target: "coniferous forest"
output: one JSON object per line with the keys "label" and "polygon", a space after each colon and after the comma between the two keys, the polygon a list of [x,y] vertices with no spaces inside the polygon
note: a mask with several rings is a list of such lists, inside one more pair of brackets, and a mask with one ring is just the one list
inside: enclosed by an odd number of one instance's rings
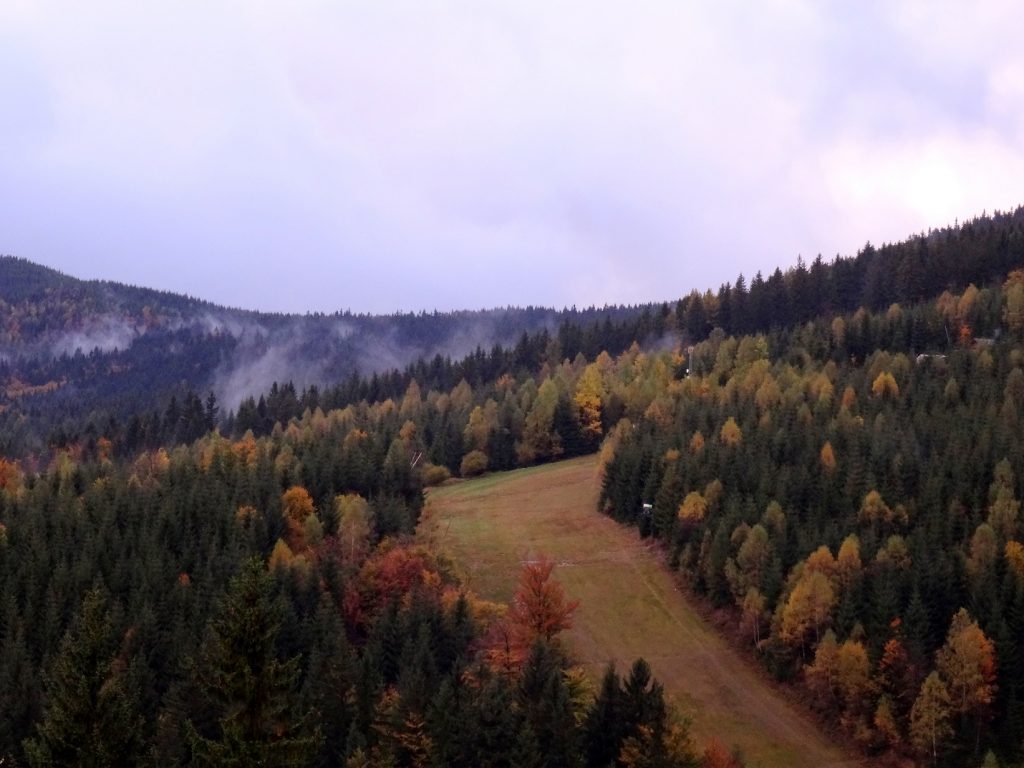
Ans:
{"label": "coniferous forest", "polygon": [[[574,615],[551,561],[526,562],[509,606],[486,602],[461,585],[455,564],[417,533],[426,486],[600,451],[603,511],[658,543],[684,586],[765,670],[809,703],[825,726],[872,760],[941,765],[1019,764],[1024,757],[1024,370],[1024,208],[828,261],[821,259],[662,304],[558,315],[553,324],[512,328],[512,340],[492,338],[463,357],[428,353],[401,366],[333,374],[318,382],[277,381],[232,402],[216,397],[209,374],[228,359],[219,349],[239,342],[222,330],[205,334],[157,320],[124,349],[55,355],[49,334],[89,324],[93,288],[11,262],[1,291],[0,318],[10,349],[0,367],[0,765],[635,766],[740,765],[740,756],[695,743],[643,660],[589,681],[561,636]],[[184,310],[176,297],[130,289],[125,316],[157,318]]]}
{"label": "coniferous forest", "polygon": [[601,765],[633,752],[660,765],[694,765],[696,750],[641,659],[630,670],[610,671],[597,695],[558,638],[574,611],[544,560],[526,565],[511,606],[491,605],[462,590],[449,561],[411,536],[422,504],[420,479],[409,465],[414,438],[407,429],[384,445],[386,413],[319,412],[269,437],[229,441],[213,432],[190,445],[141,453],[132,461],[118,462],[103,453],[89,461],[62,451],[45,472],[26,474],[14,463],[3,464],[0,516],[3,622],[0,749],[7,763],[22,765],[579,765]]}

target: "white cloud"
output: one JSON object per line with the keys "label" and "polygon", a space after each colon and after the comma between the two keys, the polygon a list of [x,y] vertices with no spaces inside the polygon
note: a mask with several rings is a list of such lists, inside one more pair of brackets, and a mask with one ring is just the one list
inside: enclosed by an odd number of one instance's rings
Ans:
{"label": "white cloud", "polygon": [[822,251],[827,256],[1015,203],[1024,141],[1024,60],[1013,40],[1024,14],[1012,3],[983,3],[964,9],[917,2],[847,7],[783,0],[753,9],[749,4],[465,2],[296,3],[0,4],[0,96],[18,118],[0,118],[0,141],[19,150],[0,158],[0,248],[75,272],[157,285],[235,304],[288,309],[468,307],[514,303],[582,304],[670,297]]}

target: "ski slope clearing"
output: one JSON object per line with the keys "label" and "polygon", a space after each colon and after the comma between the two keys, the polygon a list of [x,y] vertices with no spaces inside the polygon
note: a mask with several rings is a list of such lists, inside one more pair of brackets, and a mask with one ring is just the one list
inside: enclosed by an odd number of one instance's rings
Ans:
{"label": "ski slope clearing", "polygon": [[542,553],[559,563],[555,571],[569,598],[581,601],[567,640],[596,678],[610,660],[624,673],[633,659],[641,655],[649,661],[670,698],[692,719],[692,730],[699,744],[714,735],[726,744],[740,746],[750,766],[819,768],[860,764],[828,739],[812,721],[783,697],[758,671],[723,640],[684,599],[657,550],[642,542],[634,529],[623,527],[595,510],[599,487],[594,456],[452,484],[430,491],[423,527],[427,535],[436,536],[464,571],[469,586],[486,599],[509,600],[522,560]]}

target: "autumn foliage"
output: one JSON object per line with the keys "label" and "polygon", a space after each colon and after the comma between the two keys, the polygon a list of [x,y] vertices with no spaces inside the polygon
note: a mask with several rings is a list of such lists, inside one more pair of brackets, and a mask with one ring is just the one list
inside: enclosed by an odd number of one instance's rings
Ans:
{"label": "autumn foliage", "polygon": [[531,642],[539,637],[550,641],[554,636],[572,626],[571,618],[579,603],[567,601],[561,584],[551,578],[555,565],[552,560],[542,557],[537,560],[524,563],[520,574],[518,588],[513,598],[509,617],[523,636]]}
{"label": "autumn foliage", "polygon": [[734,751],[727,749],[717,738],[712,738],[706,746],[701,759],[700,768],[742,768],[743,764]]}
{"label": "autumn foliage", "polygon": [[878,374],[873,383],[871,389],[873,396],[881,398],[897,398],[900,393],[899,387],[893,375],[889,372],[883,372]]}
{"label": "autumn foliage", "polygon": [[19,462],[0,458],[0,491],[6,490],[11,493],[15,493],[21,488],[23,480],[23,474]]}
{"label": "autumn foliage", "polygon": [[291,549],[296,552],[302,551],[318,537],[318,531],[322,533],[319,523],[315,516],[315,511],[313,499],[305,488],[298,486],[293,486],[282,495],[282,512],[287,528],[287,542]]}
{"label": "autumn foliage", "polygon": [[567,600],[562,585],[551,577],[556,563],[544,556],[524,563],[519,576],[518,585],[511,602],[505,626],[498,629],[498,650],[507,654],[509,663],[516,665],[523,663],[536,640],[552,641],[558,634],[572,626],[572,616],[578,606],[578,602]]}

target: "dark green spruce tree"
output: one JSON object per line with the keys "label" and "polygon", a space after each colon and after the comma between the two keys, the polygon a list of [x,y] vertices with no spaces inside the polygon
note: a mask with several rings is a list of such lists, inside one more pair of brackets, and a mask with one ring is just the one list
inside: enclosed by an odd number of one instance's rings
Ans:
{"label": "dark green spruce tree", "polygon": [[186,727],[194,764],[221,768],[251,766],[307,766],[313,761],[322,741],[319,731],[310,729],[298,711],[296,691],[300,659],[279,660],[276,646],[282,620],[280,607],[271,598],[272,578],[261,561],[254,558],[246,562],[240,574],[232,580],[219,614],[212,620],[203,657],[197,667],[200,688],[218,713],[212,732],[204,733],[190,720]]}
{"label": "dark green spruce tree", "polygon": [[63,639],[45,682],[45,710],[34,737],[24,743],[26,756],[30,766],[74,766],[82,768],[101,768],[140,765],[142,753],[142,719],[138,709],[138,698],[131,681],[130,671],[124,660],[115,656],[115,640],[106,598],[102,589],[94,588],[86,594],[78,619]]}
{"label": "dark green spruce tree", "polygon": [[622,685],[621,680],[613,665],[609,665],[603,677],[600,690],[588,713],[583,726],[584,741],[586,745],[586,765],[590,768],[604,768],[615,763],[621,748],[623,733],[622,706]]}

